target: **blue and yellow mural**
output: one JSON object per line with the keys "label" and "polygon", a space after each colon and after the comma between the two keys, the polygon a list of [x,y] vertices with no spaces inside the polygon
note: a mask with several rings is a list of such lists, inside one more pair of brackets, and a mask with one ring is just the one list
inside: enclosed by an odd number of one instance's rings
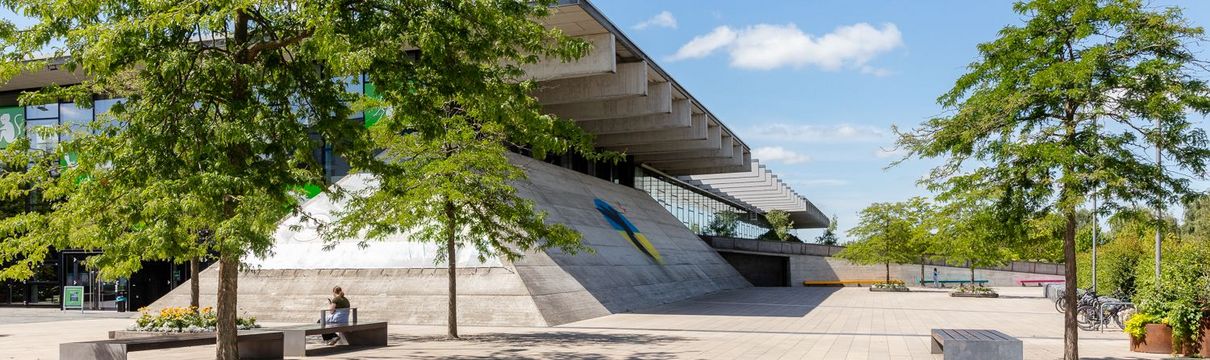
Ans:
{"label": "blue and yellow mural", "polygon": [[608,203],[598,198],[594,202],[596,209],[602,214],[609,224],[634,246],[645,254],[651,257],[658,263],[662,263],[662,259],[658,251],[640,231],[623,215]]}

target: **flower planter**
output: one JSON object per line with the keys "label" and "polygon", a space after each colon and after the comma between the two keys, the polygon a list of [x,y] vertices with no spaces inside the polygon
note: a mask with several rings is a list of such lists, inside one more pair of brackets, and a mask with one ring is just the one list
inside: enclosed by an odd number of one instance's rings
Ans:
{"label": "flower planter", "polygon": [[[1164,354],[1174,354],[1172,340],[1172,330],[1169,325],[1161,324],[1145,324],[1146,336],[1142,339],[1131,338],[1131,351],[1138,352]],[[1199,355],[1202,357],[1210,357],[1210,318],[1204,320],[1200,331],[1202,335],[1200,341],[1196,343],[1185,344],[1183,350],[1178,353],[1188,355]]]}
{"label": "flower planter", "polygon": [[1130,345],[1130,351],[1137,352],[1163,354],[1172,354],[1172,330],[1170,326],[1163,324],[1144,324],[1146,335],[1142,338],[1131,338]]}
{"label": "flower planter", "polygon": [[906,287],[896,287],[886,288],[870,287],[868,291],[875,292],[908,292],[911,290]]}
{"label": "flower planter", "polygon": [[996,293],[971,293],[951,292],[950,295],[952,297],[958,297],[979,298],[997,298],[1000,296]]}

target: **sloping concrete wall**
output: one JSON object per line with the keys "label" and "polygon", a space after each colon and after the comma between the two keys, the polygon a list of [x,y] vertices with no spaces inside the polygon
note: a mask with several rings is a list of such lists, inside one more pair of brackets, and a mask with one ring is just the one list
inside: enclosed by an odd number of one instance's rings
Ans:
{"label": "sloping concrete wall", "polygon": [[[646,193],[521,156],[513,156],[514,163],[526,169],[529,180],[517,185],[520,195],[532,199],[539,210],[548,211],[550,221],[565,224],[584,234],[583,241],[596,252],[571,255],[557,249],[529,254],[515,263],[492,259],[485,262],[461,258],[458,275],[460,323],[471,325],[535,326],[556,325],[681,300],[722,290],[750,286],[728,263]],[[445,324],[447,271],[423,260],[437,249],[420,249],[403,239],[395,239],[364,249],[342,245],[333,252],[318,252],[323,245],[313,236],[284,228],[294,223],[288,218],[278,236],[278,242],[290,248],[264,259],[247,259],[254,267],[240,274],[239,295],[240,312],[266,321],[315,322],[333,286],[342,286],[363,319],[384,319],[398,324]],[[594,205],[595,198],[608,203],[632,223],[661,255],[662,263],[640,251],[625,234],[615,230]],[[215,303],[217,267],[202,272],[202,305]],[[153,304],[152,308],[188,305],[188,285],[181,286]],[[319,202],[306,207],[330,210],[335,204]],[[409,255],[383,254],[395,250]],[[317,269],[317,263],[335,267]],[[325,257],[323,262],[315,262],[315,256]]]}
{"label": "sloping concrete wall", "polygon": [[[522,196],[535,200],[538,208],[548,212],[552,221],[572,226],[584,235],[584,242],[595,250],[594,254],[569,255],[557,250],[548,251],[546,256],[528,256],[514,264],[549,323],[560,324],[612,313],[624,312],[728,289],[751,286],[725,260],[646,193],[531,159],[517,156],[513,162],[527,169],[528,182],[517,187]],[[611,227],[600,212],[593,207],[594,199],[601,199],[622,213],[650,242],[661,255],[663,262],[659,263],[638,249],[622,234]]]}

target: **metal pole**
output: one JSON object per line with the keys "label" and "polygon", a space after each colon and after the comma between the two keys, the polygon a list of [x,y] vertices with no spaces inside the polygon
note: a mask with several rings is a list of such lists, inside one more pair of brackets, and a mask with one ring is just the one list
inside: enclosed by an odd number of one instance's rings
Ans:
{"label": "metal pole", "polygon": [[[1156,213],[1156,220],[1154,257],[1155,283],[1157,289],[1161,283],[1161,226],[1163,222],[1162,215],[1163,215],[1161,206],[1157,204]],[[1160,141],[1162,135],[1160,118],[1155,118],[1155,124],[1157,132],[1156,158],[1157,168],[1161,176],[1163,172]]]}
{"label": "metal pole", "polygon": [[1093,207],[1092,232],[1092,255],[1091,266],[1092,270],[1091,275],[1091,283],[1094,290],[1098,289],[1097,282],[1097,256],[1098,234],[1098,217],[1097,196],[1094,190],[1092,198]]}

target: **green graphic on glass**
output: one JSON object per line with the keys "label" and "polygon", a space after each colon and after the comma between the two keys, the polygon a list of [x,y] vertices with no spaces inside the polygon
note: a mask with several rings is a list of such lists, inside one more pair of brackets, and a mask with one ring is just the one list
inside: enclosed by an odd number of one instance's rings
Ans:
{"label": "green graphic on glass", "polygon": [[[364,110],[364,115],[365,127],[367,128],[378,122],[386,113],[386,109],[380,108],[372,108]],[[381,95],[377,91],[373,83],[365,83],[365,95],[372,98],[381,99]]]}
{"label": "green graphic on glass", "polygon": [[19,138],[25,136],[25,127],[24,108],[20,107],[4,107],[0,109],[0,148],[4,148],[8,145],[14,142]]}
{"label": "green graphic on glass", "polygon": [[83,309],[84,303],[84,286],[63,286],[63,309],[71,309],[76,308]]}

